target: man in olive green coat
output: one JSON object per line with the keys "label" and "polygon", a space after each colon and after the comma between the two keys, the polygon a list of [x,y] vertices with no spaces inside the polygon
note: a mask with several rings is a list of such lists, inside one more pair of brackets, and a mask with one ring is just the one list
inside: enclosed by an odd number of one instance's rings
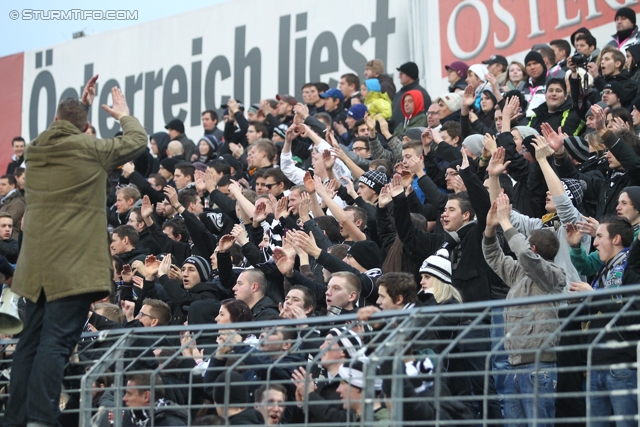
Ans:
{"label": "man in olive green coat", "polygon": [[26,194],[27,208],[25,213],[22,248],[13,279],[12,290],[27,299],[25,325],[13,359],[10,388],[11,394],[5,415],[4,426],[57,426],[58,405],[64,368],[84,326],[91,303],[109,293],[111,285],[111,264],[107,228],[105,187],[108,172],[141,154],[146,148],[147,134],[136,118],[130,116],[126,101],[119,88],[112,88],[113,107],[101,107],[122,124],[123,136],[111,139],[98,139],[83,132],[88,128],[87,114],[96,92],[97,74],[87,83],[81,100],[68,98],[59,103],[54,122],[27,146],[25,155],[26,167]]}

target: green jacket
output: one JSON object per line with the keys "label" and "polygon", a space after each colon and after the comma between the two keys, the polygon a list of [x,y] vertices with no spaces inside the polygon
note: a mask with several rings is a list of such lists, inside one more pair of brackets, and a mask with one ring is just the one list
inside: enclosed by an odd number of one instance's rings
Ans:
{"label": "green jacket", "polygon": [[143,153],[147,145],[147,134],[137,119],[126,115],[121,120],[123,135],[115,138],[97,139],[91,135],[82,133],[77,127],[65,120],[55,121],[33,141],[26,148],[25,196],[27,208],[25,212],[22,248],[13,279],[12,291],[36,303],[43,289],[48,301],[81,294],[96,293],[103,296],[109,294],[111,288],[112,266],[107,228],[106,187],[109,172]]}
{"label": "green jacket", "polygon": [[[598,250],[596,250],[588,254],[582,246],[578,248],[570,248],[570,258],[572,263],[580,275],[589,276],[594,276],[602,266],[603,262],[600,260]],[[636,239],[640,233],[640,226],[634,230],[634,239]]]}

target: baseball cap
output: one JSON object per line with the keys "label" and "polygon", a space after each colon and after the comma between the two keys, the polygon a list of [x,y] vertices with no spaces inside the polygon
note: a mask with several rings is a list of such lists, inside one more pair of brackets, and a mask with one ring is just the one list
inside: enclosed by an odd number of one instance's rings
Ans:
{"label": "baseball cap", "polygon": [[325,99],[330,97],[337,98],[342,102],[344,102],[344,96],[340,90],[335,88],[332,88],[327,91],[321,94],[320,95],[321,98]]}

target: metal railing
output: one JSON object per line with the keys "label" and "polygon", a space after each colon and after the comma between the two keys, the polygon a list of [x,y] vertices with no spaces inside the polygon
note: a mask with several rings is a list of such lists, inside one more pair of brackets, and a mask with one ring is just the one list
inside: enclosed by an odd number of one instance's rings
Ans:
{"label": "metal railing", "polygon": [[[383,311],[365,322],[359,322],[355,314],[227,325],[198,325],[112,330],[84,335],[77,354],[67,368],[63,393],[72,402],[62,412],[77,414],[80,426],[121,426],[129,411],[122,399],[128,391],[150,391],[150,402],[156,402],[160,396],[175,396],[180,404],[169,406],[185,416],[186,425],[193,425],[203,413],[216,413],[212,389],[224,388],[225,402],[217,402],[221,414],[235,413],[236,408],[284,408],[284,418],[303,426],[319,422],[338,425],[372,426],[387,407],[389,416],[381,425],[405,426],[498,425],[520,424],[539,425],[596,425],[602,422],[627,422],[638,426],[638,411],[629,415],[606,414],[594,415],[596,400],[630,396],[638,406],[637,356],[639,352],[640,285],[577,294],[430,306],[403,311]],[[363,374],[361,396],[333,393],[331,400],[313,399],[306,392],[296,401],[295,385],[287,374],[300,367],[315,374],[302,382],[308,387],[312,381],[330,384],[320,366],[336,366],[341,360],[327,359],[334,343],[343,344],[334,336],[324,345],[328,329],[341,326],[357,333],[364,344],[357,354],[341,361],[352,373],[361,368]],[[233,388],[247,386],[249,397],[263,383],[268,390],[278,384],[287,387],[288,400],[277,403],[235,402]],[[635,386],[610,390],[592,391],[598,373],[603,371],[635,375]],[[0,403],[6,404],[12,340],[1,341],[0,380]],[[496,379],[513,378],[524,374],[531,382],[528,387],[509,394],[491,391]],[[490,337],[502,325],[491,323],[492,311],[504,307],[514,321],[506,324],[509,334]],[[221,331],[228,340],[241,334],[242,343],[229,346],[231,352],[219,355],[205,368],[206,362],[221,347],[215,342]],[[525,417],[509,420],[502,417],[504,406],[515,402],[529,409]],[[515,355],[531,363],[496,369],[494,361]],[[127,377],[139,373],[151,375],[150,386],[127,385]],[[219,373],[241,372],[245,381],[232,384],[229,374],[219,383],[213,381]],[[542,412],[541,403],[555,401],[555,412],[547,419]],[[152,404],[145,411],[150,420],[168,407]],[[562,315],[536,321],[533,316],[562,308]],[[98,407],[98,397],[113,393],[112,407]],[[195,347],[203,351],[205,363],[198,365],[189,352]],[[553,378],[558,387],[545,391],[543,374]],[[536,347],[513,349],[524,338],[537,343]],[[584,328],[585,323],[595,321],[604,327],[597,330]],[[114,383],[106,388],[98,387],[102,377]],[[558,355],[556,365],[548,365],[550,353]],[[295,331],[295,340],[283,339],[287,331]],[[382,380],[382,393],[374,387],[375,380]],[[619,362],[602,364],[609,355]],[[327,407],[324,420],[315,413]],[[530,331],[525,335],[515,335],[516,331]],[[258,339],[251,341],[243,338],[251,335]],[[423,369],[430,363],[433,367],[431,371]],[[155,384],[158,377],[163,378],[162,384]],[[570,378],[574,387],[567,388]]]}

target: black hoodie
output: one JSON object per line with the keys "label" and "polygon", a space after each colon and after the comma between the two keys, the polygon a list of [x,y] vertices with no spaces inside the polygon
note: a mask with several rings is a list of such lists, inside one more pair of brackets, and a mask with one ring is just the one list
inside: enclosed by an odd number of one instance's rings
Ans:
{"label": "black hoodie", "polygon": [[228,417],[229,425],[264,425],[265,421],[261,413],[253,408],[247,408],[247,409],[235,415]]}
{"label": "black hoodie", "polygon": [[154,161],[151,173],[157,173],[159,169],[160,163],[163,160],[167,157],[166,151],[170,140],[168,133],[164,132],[159,132],[152,134],[149,138],[155,140],[158,150],[158,154]]}

